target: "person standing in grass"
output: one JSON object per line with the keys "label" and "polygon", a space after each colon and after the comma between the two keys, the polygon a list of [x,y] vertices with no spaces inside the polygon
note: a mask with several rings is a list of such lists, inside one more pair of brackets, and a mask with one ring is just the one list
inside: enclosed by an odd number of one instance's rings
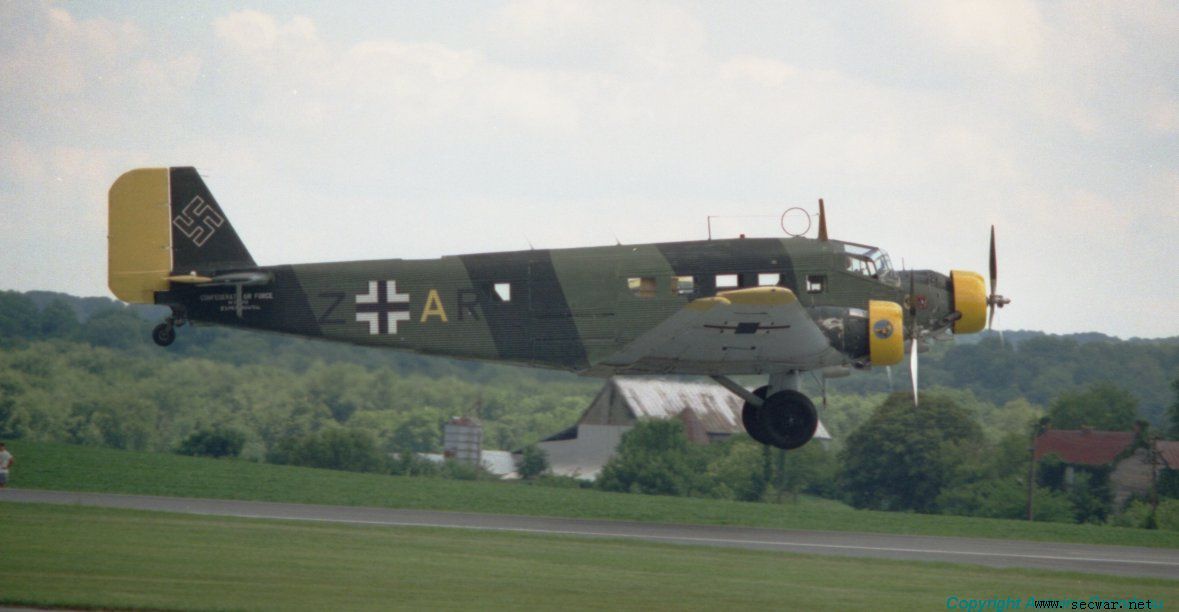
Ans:
{"label": "person standing in grass", "polygon": [[4,488],[7,484],[9,469],[13,463],[13,456],[7,449],[4,443],[0,441],[0,488]]}

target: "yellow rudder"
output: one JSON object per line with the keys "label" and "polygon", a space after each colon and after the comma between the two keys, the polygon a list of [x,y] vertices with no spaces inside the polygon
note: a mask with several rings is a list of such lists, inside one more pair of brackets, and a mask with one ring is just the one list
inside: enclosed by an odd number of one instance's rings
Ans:
{"label": "yellow rudder", "polygon": [[154,304],[154,292],[167,290],[169,286],[167,279],[172,268],[170,186],[169,168],[133,169],[120,176],[110,188],[108,204],[108,286],[117,298],[125,302]]}

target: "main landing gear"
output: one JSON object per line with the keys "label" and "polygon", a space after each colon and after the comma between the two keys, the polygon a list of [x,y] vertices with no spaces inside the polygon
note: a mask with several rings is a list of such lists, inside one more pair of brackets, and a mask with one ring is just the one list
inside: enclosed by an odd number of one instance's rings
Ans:
{"label": "main landing gear", "polygon": [[798,372],[771,375],[770,384],[750,392],[725,376],[713,376],[712,378],[745,400],[742,415],[743,426],[752,438],[763,444],[789,450],[803,446],[814,436],[818,423],[818,414],[812,401],[798,390]]}
{"label": "main landing gear", "polygon": [[156,326],[152,332],[152,340],[158,345],[165,348],[174,342],[176,337],[175,328],[185,325],[186,321],[183,317],[178,315],[174,312],[173,316],[166,318],[164,322]]}

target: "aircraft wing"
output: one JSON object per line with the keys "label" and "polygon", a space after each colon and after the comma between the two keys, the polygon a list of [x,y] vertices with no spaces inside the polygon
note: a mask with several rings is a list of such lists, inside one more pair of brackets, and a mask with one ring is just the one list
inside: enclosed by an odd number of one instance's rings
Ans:
{"label": "aircraft wing", "polygon": [[676,313],[591,369],[590,373],[748,374],[795,370],[807,370],[844,363],[844,356],[833,347],[791,290],[772,286],[732,290],[692,301]]}

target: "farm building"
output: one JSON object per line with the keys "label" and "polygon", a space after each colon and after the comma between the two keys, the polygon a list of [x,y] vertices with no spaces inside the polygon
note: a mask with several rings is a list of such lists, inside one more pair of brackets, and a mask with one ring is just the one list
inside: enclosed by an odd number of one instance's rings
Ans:
{"label": "farm building", "polygon": [[1109,480],[1114,497],[1115,508],[1120,508],[1128,498],[1134,495],[1144,495],[1150,490],[1153,468],[1148,450],[1138,443],[1138,431],[1104,431],[1085,428],[1077,430],[1048,430],[1034,439],[1034,458],[1038,461],[1047,456],[1056,456],[1066,465],[1065,482],[1071,485],[1075,466],[1083,466],[1110,469]]}
{"label": "farm building", "polygon": [[[742,399],[714,383],[695,380],[620,376],[609,379],[575,425],[538,443],[539,448],[545,451],[553,474],[593,480],[614,453],[623,434],[631,429],[638,420],[679,418],[684,424],[686,435],[694,442],[704,444],[744,432],[741,420]],[[831,440],[821,421],[815,436],[816,441]]]}

